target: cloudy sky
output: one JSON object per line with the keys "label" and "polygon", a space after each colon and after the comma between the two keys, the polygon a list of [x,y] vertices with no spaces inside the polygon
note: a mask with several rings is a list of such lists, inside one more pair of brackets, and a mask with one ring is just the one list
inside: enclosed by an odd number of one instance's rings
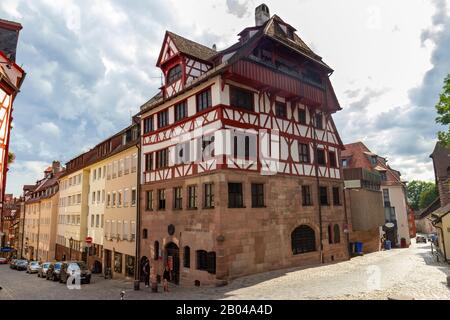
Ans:
{"label": "cloudy sky", "polygon": [[[138,111],[139,107],[156,92],[160,84],[160,71],[155,67],[165,30],[169,30],[209,46],[216,44],[219,50],[233,44],[242,28],[254,25],[254,8],[261,2],[253,0],[133,0],[9,0],[0,2],[0,17],[20,22],[24,26],[20,38],[17,61],[27,71],[27,77],[15,105],[11,147],[17,158],[9,173],[7,191],[19,195],[23,184],[34,183],[51,161],[57,159],[66,162],[129,124],[130,116]],[[334,117],[344,143],[362,140],[373,151],[388,158],[391,165],[402,172],[404,179],[434,179],[429,155],[434,147],[436,133],[440,128],[434,124],[435,113],[434,108],[446,74],[450,72],[450,0],[444,0],[364,0],[306,0],[276,1],[266,0],[272,14],[277,14],[297,29],[300,36],[335,70],[332,81],[343,110]]]}

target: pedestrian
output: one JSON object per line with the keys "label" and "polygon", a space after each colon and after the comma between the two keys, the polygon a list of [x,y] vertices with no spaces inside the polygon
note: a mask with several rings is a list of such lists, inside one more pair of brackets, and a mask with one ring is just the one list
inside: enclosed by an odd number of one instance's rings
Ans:
{"label": "pedestrian", "polygon": [[170,271],[168,266],[166,266],[163,275],[163,282],[164,292],[169,292],[169,287],[168,283],[170,280]]}
{"label": "pedestrian", "polygon": [[143,270],[145,281],[145,286],[148,288],[150,284],[150,265],[148,259],[143,266]]}

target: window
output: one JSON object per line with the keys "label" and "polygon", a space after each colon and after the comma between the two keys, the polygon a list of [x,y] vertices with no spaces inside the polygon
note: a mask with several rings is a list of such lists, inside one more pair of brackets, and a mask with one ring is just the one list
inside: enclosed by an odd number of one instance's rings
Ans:
{"label": "window", "polygon": [[150,154],[145,154],[145,171],[148,172],[152,171],[153,169],[153,153],[148,153]]}
{"label": "window", "polygon": [[306,110],[304,109],[299,109],[298,114],[298,120],[300,124],[305,125],[306,125]]}
{"label": "window", "polygon": [[168,110],[165,110],[157,114],[158,122],[158,129],[160,129],[166,127],[168,124]]}
{"label": "window", "polygon": [[169,70],[167,78],[167,84],[170,84],[182,78],[182,68],[180,64],[179,64]]}
{"label": "window", "polygon": [[323,118],[321,113],[316,113],[315,116],[315,120],[314,124],[317,129],[322,130],[323,128]]}
{"label": "window", "polygon": [[146,194],[146,210],[148,211],[152,211],[153,209],[153,191],[147,191]]}
{"label": "window", "polygon": [[161,210],[165,210],[166,206],[165,189],[161,189],[159,190],[158,191],[158,209]]}
{"label": "window", "polygon": [[94,228],[95,218],[95,216],[93,215],[91,215],[91,228]]}
{"label": "window", "polygon": [[187,101],[183,101],[183,102],[176,104],[174,108],[175,112],[175,121],[179,121],[187,117]]}
{"label": "window", "polygon": [[328,225],[327,229],[328,233],[328,238],[329,244],[333,244],[333,238],[332,229],[332,225]]}
{"label": "window", "polygon": [[253,184],[251,185],[252,193],[252,207],[255,208],[259,208],[264,207],[264,184]]}
{"label": "window", "polygon": [[386,207],[390,207],[390,200],[389,189],[383,189],[383,193],[384,205]]}
{"label": "window", "polygon": [[333,243],[333,233],[331,224],[329,224],[327,230],[328,228],[328,243],[331,244]]}
{"label": "window", "polygon": [[310,153],[309,146],[310,145],[306,144],[299,143],[299,161],[302,163],[310,163]]}
{"label": "window", "polygon": [[144,239],[148,239],[148,229],[143,229],[143,234],[142,238]]}
{"label": "window", "polygon": [[136,189],[133,188],[131,192],[131,205],[134,206],[136,205],[137,197],[137,193]]}
{"label": "window", "polygon": [[197,208],[197,186],[189,186],[188,189],[188,208],[193,209]]}
{"label": "window", "polygon": [[302,254],[316,251],[315,234],[314,230],[308,226],[302,225],[294,230],[291,235],[292,251],[294,255]]}
{"label": "window", "polygon": [[186,268],[190,268],[190,248],[189,246],[185,246],[184,249],[183,262],[183,266]]}
{"label": "window", "polygon": [[123,203],[124,207],[128,206],[128,195],[129,189],[124,189],[123,196]]}
{"label": "window", "polygon": [[173,189],[174,195],[174,209],[182,209],[182,189],[181,187],[177,187]]}
{"label": "window", "polygon": [[204,207],[207,208],[213,208],[214,206],[214,185],[212,184],[205,184],[204,187]]}
{"label": "window", "polygon": [[311,206],[312,204],[311,190],[310,186],[302,186],[302,205],[305,206]]}
{"label": "window", "polygon": [[109,192],[107,195],[107,206],[109,207],[111,204],[111,195]]}
{"label": "window", "polygon": [[229,183],[228,186],[228,207],[231,208],[242,208],[243,206],[243,199],[242,184],[240,183]]}
{"label": "window", "polygon": [[329,158],[330,166],[331,168],[335,168],[337,167],[336,154],[335,152],[331,151],[330,150],[328,154]]}
{"label": "window", "polygon": [[100,226],[100,215],[96,215],[96,228],[99,228]]}
{"label": "window", "polygon": [[207,262],[207,252],[204,250],[198,250],[196,251],[197,263],[197,270],[207,270],[208,265]]}
{"label": "window", "polygon": [[381,171],[379,172],[381,177],[381,181],[387,181],[387,175],[386,171]]}
{"label": "window", "polygon": [[96,193],[94,191],[92,194],[91,201],[92,199],[92,204],[96,203],[95,202]]}
{"label": "window", "polygon": [[285,103],[277,102],[276,101],[275,108],[275,113],[277,117],[283,118],[287,118],[287,105]]}
{"label": "window", "polygon": [[153,116],[151,116],[149,117],[144,119],[144,134],[151,132],[156,129],[154,127]]}
{"label": "window", "polygon": [[117,196],[118,194],[118,206],[122,206],[122,191],[118,191]]}
{"label": "window", "polygon": [[376,165],[377,163],[377,157],[375,154],[374,156],[370,156],[370,161],[372,165]]}
{"label": "window", "polygon": [[348,159],[342,159],[342,167],[347,168],[348,167],[349,163]]}
{"label": "window", "polygon": [[159,258],[159,242],[157,241],[155,241],[154,246],[154,260],[158,260]]}
{"label": "window", "polygon": [[156,169],[160,169],[163,168],[168,167],[168,157],[169,149],[167,148],[156,152]]}
{"label": "window", "polygon": [[338,224],[335,224],[334,227],[334,243],[336,244],[340,243],[340,228]]}
{"label": "window", "polygon": [[204,250],[198,250],[197,252],[196,250],[197,266],[197,270],[203,270],[209,272],[207,273],[215,274],[216,272],[216,253],[214,252],[207,252]]}
{"label": "window", "polygon": [[116,203],[116,192],[113,192],[112,195],[112,206],[115,207]]}
{"label": "window", "polygon": [[252,92],[250,91],[235,87],[231,86],[230,87],[230,102],[231,106],[244,109],[251,111],[255,110],[254,109],[254,96]]}
{"label": "window", "polygon": [[341,205],[340,194],[340,188],[338,187],[333,187],[333,204],[338,206]]}
{"label": "window", "polygon": [[209,89],[205,91],[204,91],[201,93],[197,94],[196,98],[197,104],[197,112],[199,112],[208,108],[212,106],[211,90]]}
{"label": "window", "polygon": [[328,200],[328,192],[327,187],[320,187],[319,190],[320,200],[320,204],[324,206],[325,206],[329,205]]}
{"label": "window", "polygon": [[325,151],[322,149],[317,149],[317,161],[319,165],[323,165],[324,167],[326,164],[325,155]]}

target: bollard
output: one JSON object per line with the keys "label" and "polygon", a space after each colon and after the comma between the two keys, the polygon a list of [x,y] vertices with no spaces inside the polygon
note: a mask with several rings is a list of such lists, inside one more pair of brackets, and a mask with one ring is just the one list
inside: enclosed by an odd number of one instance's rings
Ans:
{"label": "bollard", "polygon": [[122,301],[123,299],[124,301],[125,292],[126,291],[121,291],[120,296]]}

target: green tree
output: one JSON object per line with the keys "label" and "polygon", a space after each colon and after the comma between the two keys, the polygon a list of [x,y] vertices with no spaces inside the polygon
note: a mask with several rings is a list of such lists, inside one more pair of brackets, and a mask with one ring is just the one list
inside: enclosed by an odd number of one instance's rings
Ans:
{"label": "green tree", "polygon": [[436,117],[436,122],[445,126],[448,128],[447,132],[438,132],[438,136],[440,143],[445,146],[450,147],[450,92],[450,74],[448,74],[444,81],[444,85],[443,90],[440,96],[438,104],[437,103],[436,108],[438,115],[437,119]]}
{"label": "green tree", "polygon": [[424,191],[429,190],[433,188],[435,188],[435,184],[430,182],[414,180],[407,184],[407,195],[408,201],[410,205],[414,210],[417,210],[421,209],[420,204],[420,199],[421,195]]}
{"label": "green tree", "polygon": [[432,184],[428,186],[421,192],[419,202],[419,209],[423,209],[429,206],[438,196],[437,187],[433,184]]}
{"label": "green tree", "polygon": [[15,160],[15,154],[13,152],[9,152],[8,157],[8,165],[13,163]]}

